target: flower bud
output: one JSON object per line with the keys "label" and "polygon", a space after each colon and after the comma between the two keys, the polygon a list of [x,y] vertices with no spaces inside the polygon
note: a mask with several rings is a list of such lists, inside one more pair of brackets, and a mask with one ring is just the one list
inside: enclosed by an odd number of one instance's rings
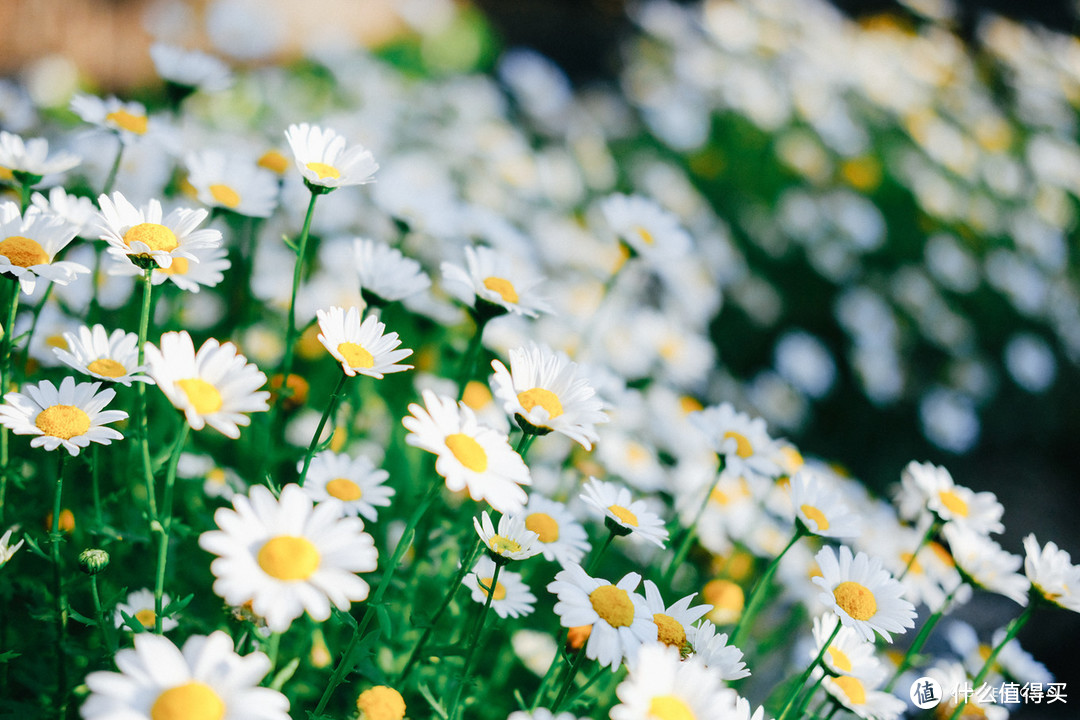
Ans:
{"label": "flower bud", "polygon": [[110,558],[109,553],[101,549],[90,548],[85,550],[79,555],[78,560],[80,568],[83,572],[89,575],[95,575],[105,570],[109,564]]}

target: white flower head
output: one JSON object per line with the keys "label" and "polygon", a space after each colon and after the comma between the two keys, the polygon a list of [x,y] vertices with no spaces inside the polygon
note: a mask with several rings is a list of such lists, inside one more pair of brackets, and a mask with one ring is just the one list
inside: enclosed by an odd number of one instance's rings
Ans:
{"label": "white flower head", "polygon": [[629,490],[618,485],[590,477],[581,496],[584,501],[601,513],[608,528],[619,534],[635,535],[662,548],[669,537],[663,521],[658,514],[650,510],[643,499],[633,500]]}
{"label": "white flower head", "polygon": [[277,177],[248,158],[239,155],[209,150],[188,153],[185,160],[188,170],[187,182],[196,190],[199,201],[208,206],[225,209],[244,216],[264,218],[269,217],[277,206],[277,198],[279,190]]}
{"label": "white flower head", "polygon": [[790,489],[793,508],[797,521],[811,533],[822,537],[841,538],[853,538],[859,536],[861,521],[856,513],[852,512],[839,491],[831,490],[825,486],[825,482],[815,471],[804,467],[791,478]]}
{"label": "white flower head", "polygon": [[564,566],[580,562],[590,548],[586,530],[563,504],[549,499],[536,491],[529,494],[528,502],[523,512],[526,528],[538,534],[538,545],[547,560],[555,561]]}
{"label": "white flower head", "polygon": [[737,412],[729,402],[716,406],[711,406],[691,414],[690,419],[706,436],[714,451],[725,459],[727,470],[737,475],[753,474],[760,476],[774,477],[780,474],[780,465],[775,461],[778,454],[775,446],[776,442],[768,435],[764,418],[751,418],[748,414]]}
{"label": "white flower head", "polygon": [[80,164],[81,158],[74,154],[66,152],[56,153],[50,156],[48,140],[41,138],[24,139],[18,135],[7,131],[0,131],[0,168],[13,174],[17,179],[21,177],[20,182],[28,182],[32,186],[39,184],[44,176],[66,172]]}
{"label": "white flower head", "polygon": [[293,154],[296,164],[309,188],[325,192],[344,186],[370,183],[379,167],[370,151],[358,144],[348,148],[346,139],[331,129],[302,123],[290,125],[285,134]]}
{"label": "white flower head", "polygon": [[128,414],[124,411],[104,409],[116,394],[110,389],[99,390],[101,383],[76,383],[72,376],[64,377],[58,389],[48,379],[35,385],[25,385],[22,392],[9,392],[4,397],[4,404],[0,406],[0,423],[17,435],[34,435],[29,445],[51,451],[62,447],[74,457],[92,442],[107,445],[124,437],[120,432],[105,425],[128,418]]}
{"label": "white flower head", "polygon": [[493,589],[492,584],[496,563],[489,557],[485,556],[478,559],[472,571],[461,581],[471,592],[471,600],[480,604],[487,602],[489,590],[493,593],[490,607],[502,618],[515,618],[527,616],[533,612],[536,598],[522,578],[520,574],[505,569],[501,570]]}
{"label": "white flower head", "polygon": [[474,247],[468,246],[465,250],[466,263],[464,268],[452,263],[444,262],[442,268],[447,291],[470,307],[477,307],[477,303],[485,303],[493,308],[500,314],[508,312],[533,317],[542,312],[551,312],[551,307],[533,290],[543,279],[513,267],[510,261],[500,252],[484,246]]}
{"label": "white flower head", "polygon": [[7,564],[18,550],[21,548],[25,541],[21,539],[13,545],[10,544],[10,540],[16,528],[9,528],[0,538],[0,568]]}
{"label": "white flower head", "polygon": [[355,307],[350,307],[347,312],[344,308],[335,306],[316,312],[320,330],[318,339],[332,356],[340,363],[344,372],[350,377],[360,374],[381,380],[386,373],[400,372],[412,369],[412,365],[400,365],[396,363],[412,354],[412,349],[397,349],[401,343],[397,332],[385,333],[385,326],[373,314],[361,320],[361,311]]}
{"label": "white flower head", "polygon": [[[114,612],[114,623],[117,628],[132,631],[154,631],[156,623],[155,600],[154,591],[147,589],[141,589],[129,593],[126,599],[122,602],[118,603]],[[162,631],[167,632],[179,626],[179,621],[172,617],[162,617]],[[162,599],[162,608],[167,607],[170,601],[169,595],[163,592]],[[140,627],[136,628],[130,626],[124,618],[125,614],[133,619]]]}
{"label": "white flower head", "polygon": [[77,94],[70,100],[70,109],[83,120],[96,126],[115,132],[123,143],[127,144],[146,134],[149,128],[149,120],[145,106],[137,102],[125,102],[113,97],[103,99],[93,95]]}
{"label": "white flower head", "polygon": [[161,42],[157,42],[150,46],[150,55],[159,76],[163,79],[178,85],[209,92],[214,92],[226,89],[232,84],[233,79],[227,64],[218,58],[198,50],[188,50]]}
{"label": "white flower head", "polygon": [[696,592],[684,597],[670,606],[666,606],[658,588],[651,580],[645,580],[644,585],[647,607],[652,613],[654,622],[657,626],[657,641],[674,648],[684,655],[691,651],[688,638],[692,625],[713,609],[711,605],[698,605],[691,607],[691,603],[696,596]]}
{"label": "white flower head", "polygon": [[678,650],[657,643],[646,643],[630,665],[630,671],[626,679],[617,686],[616,693],[621,703],[612,708],[610,714],[611,720],[643,720],[655,718],[684,718],[690,720],[701,720],[731,716],[723,710],[733,711],[734,693],[722,684],[719,676],[694,658],[681,660]]}
{"label": "white flower head", "polygon": [[990,537],[966,527],[947,523],[941,531],[957,567],[968,581],[981,588],[1006,596],[1025,607],[1028,600],[1029,580],[1017,572],[1023,563],[1022,558],[1005,550]]}
{"label": "white flower head", "polygon": [[867,641],[872,641],[875,632],[891,643],[891,633],[903,633],[914,626],[915,607],[902,597],[904,588],[882,566],[881,559],[871,558],[861,551],[855,556],[847,546],[841,546],[838,554],[829,546],[824,546],[815,557],[823,575],[813,578],[813,582],[824,590],[818,598],[839,616],[844,626],[852,628]]}
{"label": "white flower head", "polygon": [[605,219],[613,232],[632,252],[654,261],[664,261],[684,255],[692,249],[693,243],[690,236],[681,227],[677,217],[664,209],[652,199],[635,195],[614,194],[603,200],[599,206]]}
{"label": "white flower head", "polygon": [[222,241],[221,231],[211,228],[197,229],[210,213],[204,209],[177,208],[164,216],[159,200],[152,199],[138,209],[119,192],[114,192],[112,197],[101,195],[98,200],[101,209],[99,221],[100,237],[108,243],[110,254],[121,259],[126,258],[136,264],[148,259],[161,268],[168,268],[175,259],[182,258],[196,262],[200,259],[191,251],[198,249],[221,246]]}
{"label": "white flower head", "polygon": [[712,668],[727,682],[747,677],[751,674],[743,659],[743,652],[737,647],[729,643],[729,636],[725,633],[717,633],[716,625],[707,619],[703,619],[688,628],[687,638],[694,656],[707,667]]}
{"label": "white flower head", "polygon": [[1032,588],[1047,601],[1074,612],[1080,612],[1080,567],[1072,563],[1070,553],[1061,549],[1053,542],[1047,542],[1044,546],[1040,546],[1033,532],[1024,538],[1025,560],[1024,565],[1026,577],[1030,580]]}
{"label": "white flower head", "polygon": [[37,206],[31,206],[24,215],[20,213],[18,204],[3,201],[0,205],[0,275],[7,275],[18,280],[22,291],[28,294],[34,291],[38,278],[61,285],[67,285],[80,274],[90,273],[90,269],[76,262],[55,260],[57,254],[67,246],[75,236],[76,229],[55,215],[42,212]]}
{"label": "white flower head", "polygon": [[[317,503],[332,498],[340,501],[344,515],[359,515],[374,523],[377,519],[377,507],[388,507],[396,491],[385,483],[390,474],[385,470],[376,468],[370,459],[364,456],[352,457],[326,450],[316,454],[312,459],[303,487],[304,491]],[[302,469],[303,462],[299,461],[298,470]]]}
{"label": "white flower head", "polygon": [[135,381],[153,384],[153,379],[145,375],[146,365],[138,365],[138,335],[118,329],[108,334],[102,325],[97,324],[91,328],[84,326],[79,328],[77,332],[64,332],[63,337],[67,349],[54,347],[53,352],[64,364],[102,381],[118,383],[128,387]]}
{"label": "white flower head", "polygon": [[540,553],[538,535],[526,528],[524,516],[517,514],[505,514],[500,517],[497,530],[493,525],[487,511],[483,511],[480,519],[473,517],[474,527],[489,554],[495,562],[504,563],[511,560],[523,560]]}
{"label": "white flower head", "polygon": [[356,266],[362,291],[372,294],[387,302],[399,301],[426,291],[431,285],[431,279],[422,269],[420,263],[413,259],[405,256],[397,249],[383,243],[364,238],[355,238],[353,244],[356,260]]}

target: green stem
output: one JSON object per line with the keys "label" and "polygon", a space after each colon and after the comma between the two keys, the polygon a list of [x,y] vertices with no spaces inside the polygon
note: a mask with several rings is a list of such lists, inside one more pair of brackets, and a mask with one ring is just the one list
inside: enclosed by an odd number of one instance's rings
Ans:
{"label": "green stem", "polygon": [[585,655],[585,649],[581,648],[574,657],[568,669],[567,676],[551,708],[552,715],[557,713],[572,686]]}
{"label": "green stem", "polygon": [[567,631],[564,630],[554,655],[542,679],[530,708],[530,714],[535,712],[546,693],[547,687],[559,663],[561,653],[558,648],[564,648],[566,643],[567,635]]}
{"label": "green stem", "polygon": [[812,699],[814,695],[821,686],[825,677],[824,672],[821,677],[816,680],[802,697],[796,706],[796,710],[795,717],[804,717],[805,711]]}
{"label": "green stem", "polygon": [[670,587],[671,581],[687,555],[695,535],[696,527],[709,504],[712,494],[720,480],[726,464],[725,456],[719,455],[719,467],[714,480],[697,510],[690,524],[687,528],[678,548],[670,563],[664,573],[662,580],[664,584]]}
{"label": "green stem", "polygon": [[[149,445],[148,416],[146,390],[145,383],[137,382],[138,433],[144,478],[152,533],[155,529],[155,525],[158,520],[152,462]],[[140,317],[138,341],[138,365],[143,366],[145,357],[144,347],[147,340],[151,310],[152,288],[152,268],[146,268],[143,274],[143,294]]]}
{"label": "green stem", "polygon": [[941,528],[942,524],[940,520],[935,519],[921,538],[920,541],[912,553],[903,570],[897,577],[897,581],[902,581],[913,566],[918,554],[922,549]]}
{"label": "green stem", "polygon": [[155,633],[160,635],[163,631],[162,626],[163,622],[162,605],[169,542],[172,520],[173,493],[177,468],[179,457],[188,437],[191,427],[184,421],[178,435],[171,454],[167,471],[163,496],[162,509],[163,515],[155,525],[159,533],[159,541],[157,567],[154,595],[155,603]]}
{"label": "green stem", "polygon": [[592,576],[600,560],[617,535],[614,531],[609,530],[609,534],[604,543],[595,553],[593,557],[590,561],[589,565],[586,571],[588,575]]}
{"label": "green stem", "polygon": [[51,555],[54,573],[54,589],[56,606],[55,627],[56,681],[57,686],[56,697],[58,701],[57,710],[57,718],[62,719],[66,716],[68,683],[67,678],[66,655],[64,649],[64,641],[66,621],[66,605],[64,597],[61,548],[62,536],[60,529],[60,516],[62,508],[62,500],[63,478],[66,450],[60,447],[58,459],[51,531],[50,536]]}
{"label": "green stem", "polygon": [[605,675],[606,668],[601,665],[574,695],[568,702],[571,708],[579,699],[583,697],[588,690],[600,677]]}
{"label": "green stem", "polygon": [[102,194],[108,195],[111,192],[116,180],[124,151],[125,146],[123,141],[117,133],[118,148],[106,179],[102,192]]}
{"label": "green stem", "polygon": [[[20,292],[19,281],[10,277],[7,281],[8,293],[5,322],[2,329],[3,335],[0,341],[0,400],[6,394],[10,380],[10,362],[14,341],[14,329]],[[0,526],[4,523],[6,504],[6,494],[9,465],[9,436],[7,427],[2,427],[0,431]]]}
{"label": "green stem", "polygon": [[780,715],[777,720],[786,720],[790,712],[794,707],[796,699],[802,690],[813,671],[821,662],[824,655],[843,626],[838,618],[834,629],[826,642],[822,644],[822,647],[813,661],[803,673],[792,689]]}
{"label": "green stem", "polygon": [[782,559],[791,547],[802,537],[807,533],[797,522],[795,532],[791,539],[777,557],[773,559],[763,574],[754,585],[745,608],[732,634],[732,644],[741,648],[744,637],[750,627],[753,618],[759,610],[763,602],[772,579]]}
{"label": "green stem", "polygon": [[467,384],[475,374],[476,364],[482,342],[482,336],[488,320],[487,316],[474,315],[476,326],[475,331],[463,356],[461,365],[458,372],[457,381],[459,392],[463,394]]}
{"label": "green stem", "polygon": [[273,677],[277,667],[281,638],[283,633],[279,632],[273,632],[269,639],[268,646],[268,656],[271,663],[271,667],[268,676]]}
{"label": "green stem", "polygon": [[[286,387],[286,380],[291,372],[294,356],[294,347],[298,334],[295,320],[297,292],[302,279],[311,223],[317,199],[320,194],[312,192],[299,238],[297,242],[296,259],[294,269],[284,353],[281,369],[282,381],[282,394]],[[283,398],[283,393],[275,404],[275,408],[279,407]]]}
{"label": "green stem", "polygon": [[29,357],[30,347],[31,343],[40,319],[41,314],[51,295],[54,284],[49,282],[39,302],[32,311],[32,318],[30,327],[23,348],[21,364],[25,367]]}
{"label": "green stem", "polygon": [[343,396],[343,390],[345,383],[349,376],[342,372],[328,404],[318,424],[305,456],[297,483],[302,486],[305,480],[311,462],[327,422]]}
{"label": "green stem", "polygon": [[100,488],[99,469],[100,443],[91,443],[91,484],[92,500],[96,527],[95,534],[102,533],[104,525]]}
{"label": "green stem", "polygon": [[524,461],[533,442],[537,436],[531,433],[523,431],[522,437],[520,439],[516,448],[516,452],[520,455],[523,461]]}
{"label": "green stem", "polygon": [[[491,606],[502,567],[502,563],[496,563],[490,585],[485,591],[487,595],[485,602],[470,638],[461,680],[456,691],[454,699],[449,712],[449,720],[457,720],[461,706],[464,691],[471,677],[473,660],[480,636],[488,613]],[[483,586],[478,577],[478,583],[483,590]]]}
{"label": "green stem", "polygon": [[958,590],[964,586],[961,582],[946,598],[939,609],[929,616],[905,653],[892,677],[884,689],[885,692],[891,692],[902,674],[911,666],[928,639],[934,628],[949,608],[952,600]]}
{"label": "green stem", "polygon": [[111,654],[115,654],[117,650],[117,644],[115,639],[109,628],[103,608],[101,603],[98,585],[97,574],[90,575],[91,590],[95,611],[95,615],[102,637],[104,645],[108,648]]}

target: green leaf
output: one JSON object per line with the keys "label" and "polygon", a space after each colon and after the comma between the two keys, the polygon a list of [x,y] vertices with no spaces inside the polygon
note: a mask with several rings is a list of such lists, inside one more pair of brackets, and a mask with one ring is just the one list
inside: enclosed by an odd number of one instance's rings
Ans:
{"label": "green leaf", "polygon": [[295,253],[299,253],[299,247],[290,237],[286,235],[282,235],[282,240],[285,245],[291,249]]}
{"label": "green leaf", "polygon": [[163,617],[170,617],[178,613],[188,606],[193,599],[194,595],[193,594],[189,594],[181,599],[173,600],[162,609],[162,613]]}
{"label": "green leaf", "polygon": [[5,663],[19,657],[20,653],[12,651],[8,651],[0,653],[0,663]]}
{"label": "green leaf", "polygon": [[335,607],[333,613],[339,620],[348,625],[354,629],[358,628],[358,624],[356,620],[349,612],[340,610]]}
{"label": "green leaf", "polygon": [[375,610],[377,615],[377,620],[379,628],[383,635],[388,636],[392,636],[392,622],[386,607],[384,604],[381,603],[375,606]]}
{"label": "green leaf", "polygon": [[97,624],[97,621],[82,614],[75,610],[72,606],[68,605],[68,613],[71,618],[85,625],[92,626]]}
{"label": "green leaf", "polygon": [[448,719],[448,713],[440,701],[436,699],[426,684],[419,686],[420,693],[429,704],[435,713],[444,720]]}
{"label": "green leaf", "polygon": [[51,560],[48,554],[43,551],[33,537],[26,535],[24,539],[29,550],[40,557],[46,560]]}
{"label": "green leaf", "polygon": [[142,633],[147,631],[139,620],[122,610],[119,611],[125,622],[127,629],[136,634]]}
{"label": "green leaf", "polygon": [[279,692],[284,685],[294,674],[298,668],[300,663],[300,658],[298,657],[291,661],[275,675],[273,680],[268,687]]}

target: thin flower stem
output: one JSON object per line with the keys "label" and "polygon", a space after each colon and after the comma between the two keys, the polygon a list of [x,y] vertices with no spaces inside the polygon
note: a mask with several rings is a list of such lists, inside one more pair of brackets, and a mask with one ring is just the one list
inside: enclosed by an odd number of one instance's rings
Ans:
{"label": "thin flower stem", "polygon": [[590,562],[586,571],[588,575],[592,576],[600,560],[617,535],[613,530],[609,530],[608,536],[604,543],[596,552]]}
{"label": "thin flower stem", "polygon": [[552,715],[556,714],[564,701],[578,673],[581,663],[585,656],[585,651],[583,647],[577,653],[572,660],[567,672],[567,676],[551,708]]}
{"label": "thin flower stem", "polygon": [[912,553],[903,570],[896,579],[901,582],[914,565],[917,555],[922,549],[941,528],[942,524],[940,520],[935,519],[921,538],[920,541]]}
{"label": "thin flower stem", "polygon": [[303,486],[312,459],[319,444],[322,434],[327,422],[336,409],[343,395],[343,390],[345,383],[349,376],[342,371],[341,375],[315,431],[306,453],[297,483]]}
{"label": "thin flower stem", "polygon": [[695,536],[696,527],[709,504],[712,494],[720,480],[726,464],[725,456],[719,454],[719,467],[714,480],[697,510],[690,524],[687,528],[678,548],[670,563],[664,573],[662,580],[664,584],[670,587],[671,582],[678,569],[686,558]]}
{"label": "thin flower stem", "polygon": [[743,647],[742,642],[751,625],[753,618],[759,610],[765,597],[772,578],[786,553],[806,532],[801,525],[797,523],[795,532],[791,539],[777,557],[773,559],[763,574],[754,585],[745,608],[732,634],[732,644],[738,647]]}
{"label": "thin flower stem", "polygon": [[54,576],[54,588],[56,608],[55,623],[55,634],[57,718],[61,719],[66,717],[68,684],[67,678],[66,655],[64,649],[64,643],[66,620],[66,604],[64,596],[61,549],[62,535],[60,531],[60,517],[62,506],[63,477],[65,461],[65,451],[62,447],[59,451],[50,539],[50,545]]}
{"label": "thin flower stem", "polygon": [[168,465],[163,496],[162,509],[163,515],[155,525],[159,533],[159,540],[157,569],[154,594],[155,608],[155,633],[160,635],[163,631],[162,603],[169,542],[172,520],[172,504],[176,473],[180,454],[187,440],[191,427],[184,421],[178,435],[171,454]]}
{"label": "thin flower stem", "polygon": [[99,469],[100,443],[91,443],[91,484],[92,500],[96,527],[95,534],[101,534],[104,526],[103,514],[100,489]]}
{"label": "thin flower stem", "polygon": [[[14,328],[20,292],[20,286],[18,280],[9,277],[6,287],[9,289],[6,307],[7,312],[2,329],[3,335],[0,341],[0,399],[6,394],[10,378],[10,363],[14,340]],[[6,426],[0,429],[0,525],[3,525],[6,506],[6,494],[9,465],[9,433]]]}
{"label": "thin flower stem", "polygon": [[572,696],[568,702],[569,706],[571,706],[584,696],[589,689],[601,676],[605,675],[606,668],[604,666],[600,666],[578,691]]}
{"label": "thin flower stem", "polygon": [[[147,400],[145,383],[137,382],[138,434],[143,469],[144,481],[146,487],[149,518],[152,533],[158,520],[152,462],[150,453],[147,414]],[[147,340],[151,310],[152,288],[152,268],[145,268],[143,276],[143,291],[138,340],[138,365],[143,366],[145,357],[144,347]]]}
{"label": "thin flower stem", "polygon": [[283,633],[279,632],[273,632],[270,637],[268,643],[268,654],[271,664],[268,676],[273,677],[277,667],[281,638]]}
{"label": "thin flower stem", "polygon": [[476,324],[475,331],[463,356],[461,365],[458,372],[457,381],[459,392],[463,394],[467,384],[473,377],[475,373],[477,360],[482,342],[482,338],[488,319],[485,315],[474,316]]}
{"label": "thin flower stem", "polygon": [[[502,563],[496,563],[493,575],[490,582],[490,586],[485,589],[487,597],[471,636],[466,654],[461,680],[456,691],[454,699],[449,712],[449,720],[457,720],[459,713],[462,708],[461,703],[465,689],[471,677],[473,661],[480,636],[488,613],[494,598],[495,590],[498,586],[498,578],[502,568]],[[481,589],[485,587],[480,583]]]}
{"label": "thin flower stem", "polygon": [[113,190],[125,149],[125,145],[118,132],[117,134],[118,148],[106,179],[102,192],[102,194],[107,195]]}
{"label": "thin flower stem", "polygon": [[44,307],[48,302],[55,284],[49,283],[44,292],[41,299],[32,311],[32,318],[30,327],[23,347],[21,365],[25,367],[29,357],[30,348],[30,344],[35,333]]}
{"label": "thin flower stem", "polygon": [[25,214],[30,205],[31,193],[31,184],[27,182],[19,182],[20,209],[21,213]]}
{"label": "thin flower stem", "polygon": [[535,434],[523,431],[522,437],[520,439],[516,448],[516,452],[520,455],[523,461],[525,460],[529,449],[537,436]]}
{"label": "thin flower stem", "polygon": [[905,653],[892,677],[884,689],[885,692],[891,692],[902,674],[910,667],[928,639],[934,628],[948,609],[954,596],[964,584],[960,583],[946,598],[939,609],[929,616]]}
{"label": "thin flower stem", "polygon": [[292,369],[294,354],[294,347],[298,334],[295,321],[297,292],[302,279],[311,223],[316,203],[319,193],[312,192],[300,235],[297,241],[296,258],[294,269],[284,353],[281,369],[282,381],[282,393],[275,404],[275,409],[281,406],[286,386],[286,381]]}
{"label": "thin flower stem", "polygon": [[804,717],[806,708],[812,700],[814,695],[822,685],[825,677],[824,672],[821,677],[817,679],[803,695],[796,707],[795,717]]}
{"label": "thin flower stem", "polygon": [[530,713],[534,713],[539,706],[541,701],[546,693],[547,687],[559,663],[560,655],[558,648],[564,648],[567,641],[568,631],[564,630],[562,634],[555,653],[542,679],[530,708]]}
{"label": "thin flower stem", "polygon": [[797,681],[784,705],[781,713],[778,717],[778,720],[787,720],[788,715],[794,708],[796,699],[799,695],[813,671],[821,662],[824,655],[843,626],[841,622],[838,621],[833,631],[827,640],[822,646],[814,660],[803,673]]}
{"label": "thin flower stem", "polygon": [[91,590],[95,611],[95,615],[102,637],[104,645],[109,648],[110,654],[115,654],[117,650],[117,643],[115,638],[110,631],[103,608],[101,603],[98,585],[97,574],[90,575]]}

